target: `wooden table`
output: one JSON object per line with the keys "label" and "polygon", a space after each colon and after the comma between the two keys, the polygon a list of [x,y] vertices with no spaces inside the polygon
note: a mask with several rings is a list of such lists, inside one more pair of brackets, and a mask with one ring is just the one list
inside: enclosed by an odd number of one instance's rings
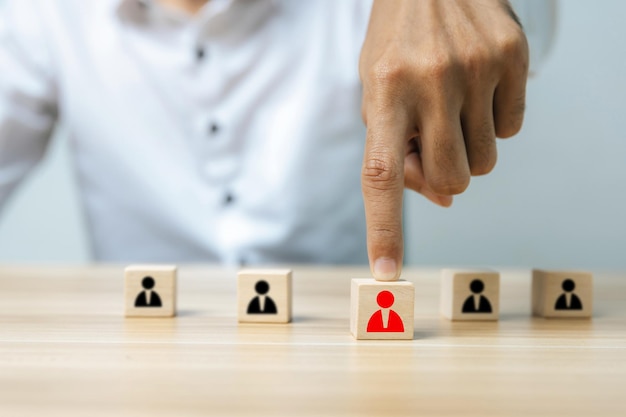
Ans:
{"label": "wooden table", "polygon": [[0,267],[0,417],[41,416],[49,417],[247,415],[251,416],[434,415],[490,416],[626,416],[626,280],[624,274],[596,273],[594,320],[546,320],[529,317],[530,271],[502,271],[501,321],[493,323],[448,322],[438,314],[439,283],[437,270],[406,270],[403,277],[416,283],[415,341],[354,341],[349,332],[349,278],[369,275],[365,269],[294,267],[294,322],[288,325],[238,325],[236,321],[235,270],[206,267],[181,266],[179,276],[179,316],[172,319],[125,319],[122,314],[123,301],[122,266],[62,267]]}

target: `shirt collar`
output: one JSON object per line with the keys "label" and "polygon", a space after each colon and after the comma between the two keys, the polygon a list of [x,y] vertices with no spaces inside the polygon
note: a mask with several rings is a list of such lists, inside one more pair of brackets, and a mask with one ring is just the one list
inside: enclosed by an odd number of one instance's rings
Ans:
{"label": "shirt collar", "polygon": [[[115,10],[118,17],[133,23],[145,24],[156,19],[163,18],[165,14],[171,19],[177,19],[184,20],[189,17],[182,12],[178,14],[174,11],[165,9],[156,4],[158,0],[114,0]],[[262,3],[270,7],[276,6],[279,0],[210,0],[199,13],[196,18],[203,20],[209,20],[214,17],[225,14],[236,4],[248,2],[258,5]]]}

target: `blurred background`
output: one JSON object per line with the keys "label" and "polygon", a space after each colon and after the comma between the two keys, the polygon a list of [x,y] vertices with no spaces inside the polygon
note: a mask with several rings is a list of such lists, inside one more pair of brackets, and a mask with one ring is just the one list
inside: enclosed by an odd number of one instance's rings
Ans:
{"label": "blurred background", "polygon": [[[562,268],[626,269],[626,135],[622,131],[626,92],[626,53],[619,46],[619,39],[626,39],[626,25],[622,24],[626,11],[626,1],[607,0],[600,3],[587,0],[559,1],[554,40],[549,51],[534,48],[532,59],[539,64],[528,88],[526,121],[523,131],[515,138],[499,142],[499,162],[492,174],[485,177],[474,178],[467,192],[457,197],[451,209],[440,209],[417,195],[407,193],[405,208],[406,254],[407,263],[418,265],[461,265],[534,266]],[[0,262],[80,263],[90,261],[90,251],[79,204],[65,134],[60,126],[45,161],[22,185],[2,211],[0,218]],[[526,27],[530,40],[549,29],[549,15],[544,23]],[[524,18],[524,0],[517,2],[520,15]]]}

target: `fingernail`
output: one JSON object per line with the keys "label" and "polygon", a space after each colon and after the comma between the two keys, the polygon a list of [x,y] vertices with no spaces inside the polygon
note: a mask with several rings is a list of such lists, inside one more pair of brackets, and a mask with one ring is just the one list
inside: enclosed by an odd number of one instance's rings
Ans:
{"label": "fingernail", "polygon": [[398,279],[397,274],[397,265],[395,260],[390,258],[382,257],[376,260],[374,264],[374,278],[379,281],[394,281]]}

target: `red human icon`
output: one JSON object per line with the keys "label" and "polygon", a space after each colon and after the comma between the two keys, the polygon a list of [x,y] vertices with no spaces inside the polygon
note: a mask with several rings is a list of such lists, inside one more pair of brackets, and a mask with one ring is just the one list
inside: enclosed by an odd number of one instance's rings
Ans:
{"label": "red human icon", "polygon": [[395,311],[390,309],[388,312],[388,319],[386,325],[383,320],[383,309],[389,309],[394,303],[394,295],[389,291],[384,290],[379,293],[376,300],[381,309],[377,310],[369,319],[367,327],[367,332],[404,332],[404,326],[401,318]]}

